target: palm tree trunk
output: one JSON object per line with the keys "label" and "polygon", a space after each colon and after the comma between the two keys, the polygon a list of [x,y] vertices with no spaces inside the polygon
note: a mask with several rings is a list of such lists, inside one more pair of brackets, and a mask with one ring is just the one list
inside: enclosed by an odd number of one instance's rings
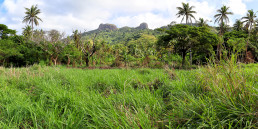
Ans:
{"label": "palm tree trunk", "polygon": [[248,35],[248,39],[246,45],[246,61],[248,61],[248,53],[247,55],[248,50],[248,46],[250,38],[250,31],[252,30],[249,30]]}
{"label": "palm tree trunk", "polygon": [[188,23],[188,16],[186,14],[186,26]]}
{"label": "palm tree trunk", "polygon": [[32,20],[32,24],[31,22],[32,26],[32,41],[34,39],[33,36],[33,27],[34,17]]}
{"label": "palm tree trunk", "polygon": [[[217,46],[217,57],[219,61],[221,58],[221,45],[220,42]],[[221,19],[220,33],[220,36],[223,37],[223,19]]]}

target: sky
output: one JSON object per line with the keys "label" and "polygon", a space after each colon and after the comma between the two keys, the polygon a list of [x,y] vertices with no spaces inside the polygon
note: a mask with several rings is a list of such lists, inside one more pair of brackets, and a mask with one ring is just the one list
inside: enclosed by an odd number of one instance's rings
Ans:
{"label": "sky", "polygon": [[231,25],[238,19],[246,15],[248,9],[253,9],[256,13],[258,5],[258,0],[0,0],[0,24],[5,24],[11,29],[16,29],[18,34],[21,34],[23,28],[26,24],[22,22],[23,18],[25,15],[25,7],[29,8],[33,5],[37,5],[41,12],[39,16],[42,20],[36,28],[46,30],[56,29],[69,35],[76,29],[84,31],[85,30],[90,31],[98,28],[99,24],[104,23],[109,23],[117,25],[119,28],[124,26],[135,27],[139,26],[143,22],[148,23],[150,29],[154,29],[162,26],[167,25],[173,21],[180,23],[182,18],[176,18],[177,11],[176,7],[182,6],[182,2],[188,3],[192,6],[195,6],[194,10],[198,13],[194,14],[197,20],[201,17],[209,21],[209,24],[214,26],[214,16],[219,8],[223,5],[229,6],[234,15],[229,16]]}

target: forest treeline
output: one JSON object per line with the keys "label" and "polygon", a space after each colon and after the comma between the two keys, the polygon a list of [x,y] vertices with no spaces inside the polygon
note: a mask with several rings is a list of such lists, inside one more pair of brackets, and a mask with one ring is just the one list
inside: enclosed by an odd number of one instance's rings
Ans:
{"label": "forest treeline", "polygon": [[256,14],[253,10],[249,10],[245,16],[236,21],[233,27],[227,25],[229,20],[228,16],[234,14],[229,11],[229,7],[224,6],[217,10],[217,14],[214,15],[215,21],[220,26],[216,27],[212,27],[207,24],[208,21],[202,18],[193,23],[195,11],[193,11],[193,7],[186,3],[182,3],[182,7],[178,7],[177,17],[182,17],[182,23],[185,19],[185,24],[177,24],[173,22],[167,26],[153,30],[149,29],[141,29],[126,27],[116,30],[98,30],[84,33],[78,30],[74,30],[72,35],[65,37],[65,34],[55,29],[49,31],[45,31],[41,29],[34,30],[34,25],[38,25],[41,20],[37,15],[42,12],[34,5],[30,8],[26,8],[25,16],[23,22],[28,24],[23,29],[22,35],[17,35],[15,30],[9,29],[5,24],[0,24],[0,65],[7,67],[13,66],[18,67],[32,65],[36,63],[44,65],[57,65],[61,64],[73,67],[83,67],[87,66],[96,67],[143,67],[160,68],[166,65],[170,65],[174,67],[186,67],[188,66],[206,64],[208,59],[218,60],[228,58],[233,54],[237,54],[237,61],[245,63],[254,62],[258,62],[258,31]]}

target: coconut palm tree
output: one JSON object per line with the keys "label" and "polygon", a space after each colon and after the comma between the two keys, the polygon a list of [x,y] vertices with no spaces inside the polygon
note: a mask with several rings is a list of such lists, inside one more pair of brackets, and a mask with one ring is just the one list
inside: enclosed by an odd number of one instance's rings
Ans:
{"label": "coconut palm tree", "polygon": [[26,39],[30,39],[32,34],[32,30],[31,26],[27,25],[23,28],[22,27],[23,31],[22,33],[23,35]]}
{"label": "coconut palm tree", "polygon": [[220,33],[222,36],[224,32],[223,27],[222,25],[225,24],[227,24],[229,21],[228,15],[233,15],[233,12],[229,12],[229,7],[228,7],[224,5],[225,6],[220,7],[222,8],[217,10],[218,14],[217,14],[214,16],[215,20],[215,24],[216,22],[220,24]]}
{"label": "coconut palm tree", "polygon": [[248,10],[248,12],[245,17],[242,17],[242,20],[244,20],[243,23],[246,23],[246,26],[247,24],[249,35],[250,33],[251,32],[254,27],[255,29],[256,23],[255,18],[257,17],[253,10]]}
{"label": "coconut palm tree", "polygon": [[209,22],[209,20],[204,20],[204,18],[199,18],[199,21],[197,21],[197,24],[199,27],[208,26],[207,22]]}
{"label": "coconut palm tree", "polygon": [[[220,35],[222,36],[224,34],[225,30],[225,26],[227,26],[227,24],[229,21],[228,15],[233,15],[233,12],[229,12],[229,7],[228,7],[224,5],[221,7],[222,8],[217,10],[218,14],[214,15],[215,20],[215,24],[216,22],[219,23],[220,27]],[[219,43],[217,46],[217,55],[220,60],[221,54],[221,47],[222,43]]]}
{"label": "coconut palm tree", "polygon": [[248,45],[249,41],[251,32],[254,27],[255,29],[256,23],[255,18],[257,17],[253,10],[248,10],[248,12],[246,16],[241,18],[243,19],[241,20],[245,20],[242,22],[247,24],[245,25],[248,31],[248,37],[249,37],[246,44],[246,60],[248,57],[247,58]]}
{"label": "coconut palm tree", "polygon": [[[23,19],[23,23],[27,23],[31,24],[32,30],[33,32],[33,25],[35,24],[36,26],[39,25],[39,21],[43,22],[42,21],[40,17],[39,19],[38,15],[41,13],[40,9],[38,9],[37,5],[33,6],[35,5],[32,5],[31,8],[25,8],[26,12],[25,13],[26,15]],[[32,36],[33,38],[33,34],[32,32]]]}
{"label": "coconut palm tree", "polygon": [[191,18],[195,19],[196,18],[192,15],[197,12],[195,11],[193,11],[194,6],[189,6],[189,3],[182,3],[182,6],[184,7],[177,7],[178,11],[179,12],[175,15],[178,15],[178,18],[182,16],[184,17],[182,18],[181,23],[182,23],[185,17],[186,21],[186,23],[187,25],[189,20],[192,24],[192,19]]}
{"label": "coconut palm tree", "polygon": [[[178,11],[179,12],[175,15],[178,15],[178,18],[182,16],[184,17],[182,19],[181,22],[182,23],[185,17],[186,19],[186,26],[188,23],[188,21],[190,21],[192,25],[192,20],[191,18],[195,19],[196,18],[192,15],[197,12],[192,10],[194,9],[192,8],[196,8],[194,6],[190,6],[189,3],[184,3],[183,1],[182,6],[184,7],[177,7]],[[192,59],[191,48],[190,51],[190,64],[192,64]]]}
{"label": "coconut palm tree", "polygon": [[239,31],[243,30],[243,22],[241,20],[237,19],[233,26],[234,30]]}
{"label": "coconut palm tree", "polygon": [[228,25],[224,22],[222,23],[221,24],[220,22],[219,27],[220,25],[223,30],[223,34],[224,33],[230,30],[230,26]]}

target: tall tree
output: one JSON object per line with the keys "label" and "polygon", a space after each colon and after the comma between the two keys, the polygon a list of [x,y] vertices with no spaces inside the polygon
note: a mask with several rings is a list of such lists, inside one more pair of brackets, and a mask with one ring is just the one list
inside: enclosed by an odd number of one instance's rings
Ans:
{"label": "tall tree", "polygon": [[[31,24],[32,30],[33,32],[33,25],[35,24],[36,26],[39,25],[39,21],[43,22],[41,18],[40,18],[37,16],[41,13],[40,8],[39,10],[36,4],[35,6],[33,5],[32,4],[31,8],[25,8],[26,12],[25,13],[26,15],[23,19],[23,23],[27,23]],[[32,32],[32,36],[33,38],[33,34]]]}
{"label": "tall tree", "polygon": [[46,37],[48,42],[46,42],[47,44],[46,43],[48,51],[51,56],[51,59],[56,67],[58,59],[60,55],[60,54],[64,48],[66,44],[63,43],[62,40],[64,36],[64,33],[60,33],[59,31],[55,30],[50,30],[47,34],[47,36]]}
{"label": "tall tree", "polygon": [[242,20],[245,20],[242,22],[247,24],[246,25],[248,32],[248,37],[249,37],[246,44],[246,60],[248,58],[248,54],[247,53],[248,49],[248,45],[252,29],[255,28],[256,24],[255,18],[257,17],[253,10],[248,10],[248,12],[245,17],[242,17]]}
{"label": "tall tree", "polygon": [[220,7],[222,8],[217,10],[218,14],[217,14],[214,16],[215,20],[215,24],[216,22],[220,24],[220,34],[222,35],[224,34],[223,25],[223,24],[227,24],[229,21],[228,15],[233,15],[233,12],[229,12],[229,7],[228,7],[224,5],[225,6]]}
{"label": "tall tree", "polygon": [[87,43],[83,44],[84,43],[80,44],[82,51],[83,52],[86,64],[87,68],[89,66],[89,62],[91,57],[93,57],[94,53],[97,51],[96,46],[96,40],[95,40],[98,34],[99,33],[95,33],[95,35],[92,41],[92,45],[90,41],[86,41],[86,42]]}
{"label": "tall tree", "polygon": [[184,7],[177,7],[178,11],[179,12],[175,15],[178,15],[178,18],[182,16],[183,16],[182,21],[181,19],[181,24],[185,17],[186,21],[186,23],[187,25],[189,20],[192,24],[192,19],[191,18],[195,19],[196,18],[192,15],[197,12],[195,11],[193,11],[194,6],[190,6],[189,3],[182,3],[182,6]]}
{"label": "tall tree", "polygon": [[247,12],[246,16],[242,17],[242,20],[244,20],[243,23],[247,23],[246,24],[248,28],[248,32],[251,32],[254,27],[255,29],[256,23],[255,18],[257,17],[253,10],[248,10],[248,14]]}
{"label": "tall tree", "polygon": [[181,55],[182,53],[182,66],[186,65],[185,64],[186,56],[192,49],[194,53],[198,53],[199,56],[204,54],[204,58],[208,56],[208,55],[212,55],[213,47],[213,45],[216,45],[218,41],[217,35],[212,33],[209,28],[205,27],[196,27],[185,25],[175,25],[168,28],[170,29],[165,30],[166,35],[164,35],[160,36],[158,41],[157,44],[157,48],[164,47],[162,48],[174,47],[175,52]]}
{"label": "tall tree", "polygon": [[[225,32],[225,26],[227,26],[227,24],[229,21],[228,15],[233,15],[233,12],[229,12],[229,7],[226,6],[224,5],[221,7],[222,8],[217,10],[218,14],[214,15],[215,20],[215,24],[216,22],[219,23],[220,27],[220,35],[222,36]],[[217,46],[217,55],[219,59],[221,56],[221,44],[223,43],[219,43]]]}
{"label": "tall tree", "polygon": [[[184,7],[177,7],[178,11],[179,10],[177,14],[178,16],[178,18],[182,16],[183,16],[182,21],[181,19],[181,24],[185,17],[186,19],[186,23],[187,25],[189,20],[191,23],[192,26],[192,20],[191,18],[195,19],[196,18],[192,15],[197,12],[195,11],[193,11],[194,6],[190,6],[189,3],[182,3],[182,6]],[[192,57],[191,48],[190,51],[190,64],[192,64]]]}
{"label": "tall tree", "polygon": [[76,48],[79,50],[80,50],[80,46],[81,42],[80,44],[82,36],[82,35],[81,31],[80,34],[78,30],[74,30],[76,31],[73,31],[73,37],[75,44]]}

